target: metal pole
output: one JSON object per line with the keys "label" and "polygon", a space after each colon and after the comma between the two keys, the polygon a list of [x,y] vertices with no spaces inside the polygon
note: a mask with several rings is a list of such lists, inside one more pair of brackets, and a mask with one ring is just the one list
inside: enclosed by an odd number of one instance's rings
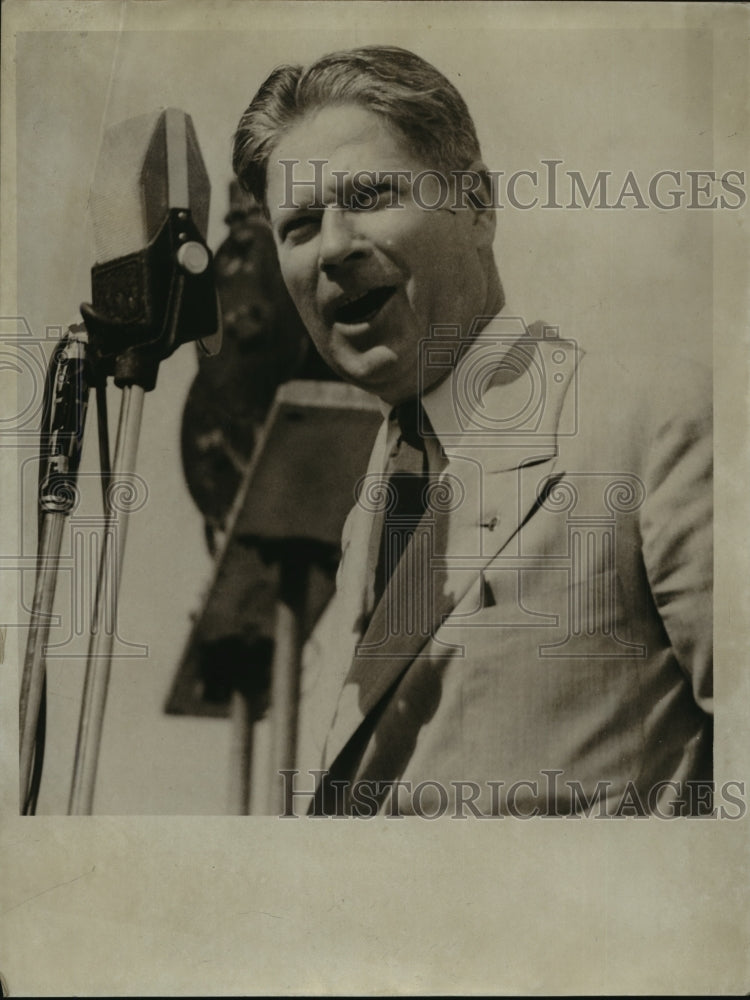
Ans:
{"label": "metal pole", "polygon": [[29,792],[34,756],[37,726],[45,677],[45,665],[44,650],[48,639],[57,580],[58,562],[67,514],[62,512],[47,512],[42,515],[35,589],[20,694],[20,809],[24,811]]}
{"label": "metal pole", "polygon": [[253,743],[253,728],[252,707],[249,697],[241,691],[233,690],[231,698],[230,709],[231,731],[230,758],[230,806],[229,811],[231,815],[248,815],[250,810],[250,793]]}
{"label": "metal pole", "polygon": [[81,710],[68,811],[70,815],[91,815],[117,617],[117,602],[129,516],[128,510],[124,507],[117,512],[113,511],[113,501],[119,489],[127,483],[122,479],[134,471],[145,392],[141,387],[134,385],[123,389],[111,483],[98,576]]}
{"label": "metal pole", "polygon": [[270,779],[268,785],[268,814],[280,814],[284,811],[283,790],[279,771],[295,767],[303,624],[308,576],[308,568],[304,560],[296,561],[291,553],[285,553],[281,558],[279,592],[276,609],[275,642],[272,666],[271,695],[272,724],[271,728]]}

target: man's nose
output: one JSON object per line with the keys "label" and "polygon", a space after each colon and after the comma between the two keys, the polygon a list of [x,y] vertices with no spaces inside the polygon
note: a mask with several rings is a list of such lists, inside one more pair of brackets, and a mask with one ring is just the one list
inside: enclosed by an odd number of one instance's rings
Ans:
{"label": "man's nose", "polygon": [[355,214],[337,206],[329,206],[324,210],[321,224],[319,250],[319,267],[326,273],[349,262],[366,257],[369,251],[367,241],[359,231]]}

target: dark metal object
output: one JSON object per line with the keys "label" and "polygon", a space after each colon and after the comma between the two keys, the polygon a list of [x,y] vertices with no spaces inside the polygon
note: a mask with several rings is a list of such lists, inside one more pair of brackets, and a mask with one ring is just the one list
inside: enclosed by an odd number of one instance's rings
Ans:
{"label": "dark metal object", "polygon": [[[154,388],[160,362],[172,354],[181,344],[211,336],[221,327],[210,254],[188,208],[171,209],[155,238],[141,251],[92,267],[92,305],[82,304],[81,310],[89,335],[92,361],[103,376],[113,375],[117,386],[138,385],[148,392]],[[206,249],[206,267],[196,274],[189,259],[180,263],[180,251],[189,243]]]}
{"label": "dark metal object", "polygon": [[223,323],[222,351],[214,357],[199,356],[197,373],[189,391],[184,410],[181,437],[183,469],[190,494],[204,516],[209,547],[215,553],[215,535],[222,531],[279,384],[295,378],[337,381],[337,376],[325,365],[312,344],[284,284],[270,227],[262,216],[256,203],[233,182],[230,189],[229,233],[214,257],[214,270]]}

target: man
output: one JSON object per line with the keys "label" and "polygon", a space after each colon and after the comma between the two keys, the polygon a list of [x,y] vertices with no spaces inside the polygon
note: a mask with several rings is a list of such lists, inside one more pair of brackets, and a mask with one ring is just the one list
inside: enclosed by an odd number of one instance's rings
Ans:
{"label": "man", "polygon": [[315,703],[324,760],[313,809],[324,814],[570,815],[595,809],[600,815],[691,814],[709,809],[711,766],[711,411],[707,375],[692,365],[638,358],[596,358],[547,326],[500,315],[505,301],[493,254],[492,192],[469,111],[453,86],[428,63],[401,49],[374,47],[326,56],[308,69],[281,67],[266,80],[238,125],[233,163],[241,183],[267,207],[287,287],[321,355],[342,377],[380,397],[386,417],[344,533],[336,595],[315,636],[319,662]]}

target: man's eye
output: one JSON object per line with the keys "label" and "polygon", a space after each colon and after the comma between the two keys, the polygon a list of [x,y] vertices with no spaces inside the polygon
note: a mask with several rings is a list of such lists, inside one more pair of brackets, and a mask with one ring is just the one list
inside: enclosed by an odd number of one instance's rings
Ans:
{"label": "man's eye", "polygon": [[289,238],[295,241],[300,241],[312,236],[319,226],[319,216],[315,215],[301,215],[289,220],[282,228],[282,238],[285,240]]}

